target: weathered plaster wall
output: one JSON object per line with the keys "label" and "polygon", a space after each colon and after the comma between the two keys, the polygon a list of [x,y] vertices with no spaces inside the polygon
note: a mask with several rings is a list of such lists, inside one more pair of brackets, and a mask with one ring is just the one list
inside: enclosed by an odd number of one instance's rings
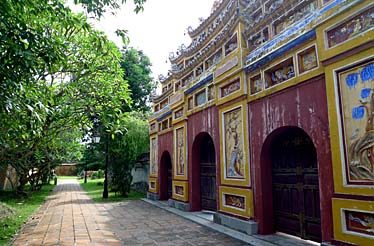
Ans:
{"label": "weathered plaster wall", "polygon": [[272,196],[271,174],[271,163],[268,156],[261,156],[262,151],[270,141],[267,138],[277,129],[288,126],[295,126],[304,130],[312,139],[317,151],[320,193],[321,217],[321,221],[323,236],[323,241],[329,241],[332,237],[332,208],[331,201],[333,190],[332,167],[330,149],[330,143],[325,85],[325,81],[323,75],[309,81],[288,89],[281,92],[253,102],[249,104],[249,111],[250,145],[255,203],[255,217],[259,224],[259,233],[273,233],[272,214]]}
{"label": "weathered plaster wall", "polygon": [[158,136],[158,170],[159,191],[160,199],[162,200],[166,199],[167,195],[167,183],[167,163],[166,163],[162,161],[163,157],[163,155],[165,155],[169,154],[171,159],[172,165],[173,163],[173,133],[174,132],[170,131],[166,133]]}
{"label": "weathered plaster wall", "polygon": [[[219,155],[220,151],[219,128],[219,124],[218,111],[217,107],[213,106],[205,109],[199,112],[189,116],[187,124],[187,137],[188,145],[187,149],[188,153],[188,165],[189,193],[190,202],[192,211],[199,210],[200,206],[200,182],[199,178],[200,169],[199,165],[193,155],[193,146],[194,142],[200,133],[208,133],[214,142],[216,166],[219,167],[220,160],[220,156]],[[218,187],[220,183],[219,176],[220,178],[219,168],[217,168],[216,171],[217,185],[216,189],[218,193]],[[218,196],[217,201],[218,203]]]}
{"label": "weathered plaster wall", "polygon": [[160,163],[162,155],[165,151],[168,151],[171,157],[173,156],[173,133],[174,132],[170,131],[166,133],[158,136],[158,156],[159,170],[160,168]]}

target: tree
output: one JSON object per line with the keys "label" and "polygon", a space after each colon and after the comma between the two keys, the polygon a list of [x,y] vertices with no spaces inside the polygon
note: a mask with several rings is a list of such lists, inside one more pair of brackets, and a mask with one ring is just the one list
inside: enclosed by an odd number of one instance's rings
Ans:
{"label": "tree", "polygon": [[[156,89],[156,85],[151,76],[151,64],[149,59],[142,51],[129,47],[122,49],[122,54],[121,67],[124,72],[124,79],[128,81],[130,92],[131,90],[131,97],[133,102],[132,106],[132,110],[139,110],[143,112],[149,112],[150,110],[149,101],[151,93]],[[129,108],[125,108],[124,111],[129,111]]]}
{"label": "tree", "polygon": [[[109,184],[112,190],[116,190],[123,196],[127,196],[130,189],[132,179],[131,174],[131,170],[140,154],[149,151],[149,140],[147,114],[151,111],[148,105],[150,93],[155,89],[155,84],[151,76],[150,63],[149,58],[140,51],[130,47],[123,49],[120,65],[124,73],[123,78],[128,82],[131,93],[132,105],[124,103],[122,106],[123,117],[118,118],[117,126],[116,130],[109,130],[99,119],[100,123],[91,130],[100,133],[101,139],[101,144],[97,145],[88,144],[90,147],[86,149],[85,156],[85,166],[91,170],[105,169],[105,156],[101,153],[105,153],[105,145],[108,144],[109,148],[110,183]],[[107,115],[112,115],[111,109],[104,109]]]}
{"label": "tree", "polygon": [[[75,5],[76,4],[82,4],[82,5],[86,10],[88,14],[93,14],[93,16],[97,18],[101,18],[107,11],[107,10],[111,11],[112,14],[116,14],[115,11],[121,7],[121,4],[123,4],[127,2],[126,0],[120,0],[122,1],[114,0],[74,0]],[[133,0],[135,7],[134,11],[137,13],[143,10],[143,6],[146,1],[147,0]]]}
{"label": "tree", "polygon": [[119,191],[121,195],[126,197],[129,193],[132,179],[131,171],[138,157],[143,153],[149,151],[149,139],[147,115],[150,111],[149,102],[149,96],[156,86],[151,76],[150,61],[148,57],[141,51],[127,46],[122,52],[121,68],[124,72],[124,78],[129,84],[129,88],[131,92],[131,98],[133,103],[131,107],[127,104],[123,104],[123,111],[128,113],[120,125],[125,126],[120,133],[112,134],[111,139],[107,132],[102,132],[105,138],[104,142],[109,144],[110,181],[110,185],[113,190]]}
{"label": "tree", "polygon": [[[117,127],[117,119],[122,117],[122,106],[131,103],[127,84],[123,79],[123,73],[119,64],[121,55],[117,47],[101,32],[95,31],[87,22],[86,17],[82,14],[74,14],[58,0],[21,1],[13,0],[4,0],[0,7],[0,77],[0,144],[0,165],[10,165],[15,168],[19,177],[19,191],[23,191],[23,186],[34,178],[28,172],[35,169],[40,173],[47,172],[50,166],[61,161],[77,148],[80,139],[84,133],[83,129],[89,129],[92,124],[91,120],[93,116],[99,117],[106,128],[115,131]],[[62,143],[68,139],[73,140],[71,145]]]}
{"label": "tree", "polygon": [[126,131],[122,134],[116,134],[113,139],[107,139],[104,141],[109,141],[110,145],[109,151],[111,178],[109,185],[114,190],[119,191],[122,196],[126,197],[130,191],[131,182],[132,180],[131,171],[138,157],[143,153],[149,151],[149,146],[148,123],[145,119],[145,115],[143,113],[135,112],[131,112],[124,120],[124,124],[126,127]]}

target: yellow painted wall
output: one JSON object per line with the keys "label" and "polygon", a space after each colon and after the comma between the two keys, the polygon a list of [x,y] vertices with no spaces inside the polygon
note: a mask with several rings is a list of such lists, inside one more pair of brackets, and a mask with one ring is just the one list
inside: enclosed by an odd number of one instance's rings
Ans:
{"label": "yellow painted wall", "polygon": [[[349,181],[349,168],[348,153],[349,147],[347,141],[354,141],[353,135],[351,130],[347,131],[347,127],[352,127],[349,117],[345,119],[343,108],[350,109],[357,103],[357,107],[361,105],[359,100],[353,102],[346,96],[342,102],[342,107],[339,101],[340,96],[357,93],[353,87],[351,92],[339,87],[340,82],[343,86],[345,76],[362,68],[361,64],[365,64],[365,62],[374,61],[374,48],[368,46],[364,50],[362,47],[369,42],[374,42],[374,30],[372,28],[361,33],[353,35],[345,41],[336,45],[328,45],[327,36],[327,32],[339,26],[368,7],[374,6],[373,1],[363,1],[351,8],[348,8],[343,12],[337,15],[333,12],[329,13],[334,16],[317,27],[317,41],[320,60],[325,63],[326,91],[327,95],[330,133],[331,153],[333,169],[334,188],[334,192],[340,194],[348,194],[350,198],[333,198],[332,202],[333,208],[333,217],[334,239],[340,241],[364,246],[373,245],[374,239],[374,232],[370,235],[352,230],[348,225],[348,221],[359,221],[359,218],[350,217],[350,212],[355,212],[367,216],[368,221],[360,220],[368,229],[374,231],[374,201],[370,201],[360,198],[360,200],[354,200],[355,195],[374,197],[374,185],[370,185],[369,181],[361,183]],[[365,126],[366,122],[361,122],[361,127],[358,127],[359,133],[365,132]],[[349,52],[354,48],[362,48],[355,52]],[[373,88],[372,82],[368,82],[368,87]],[[366,87],[360,83],[359,87]],[[338,59],[337,55],[342,55]]]}
{"label": "yellow painted wall", "polygon": [[[318,67],[307,72],[301,73],[298,68],[298,61],[297,56],[302,52],[315,44],[317,51],[317,55],[318,57],[319,52],[319,48],[317,45],[315,40],[305,43],[305,44],[291,52],[287,53],[276,59],[262,68],[247,74],[246,75],[246,81],[248,89],[248,102],[249,102],[268,96],[277,92],[288,88],[296,85],[317,76],[323,74],[324,70],[322,64],[318,61]],[[283,82],[273,86],[265,89],[264,85],[262,91],[252,95],[250,93],[250,86],[248,77],[252,77],[258,74],[261,74],[263,82],[264,83],[264,72],[270,68],[275,66],[285,60],[292,57],[293,58],[295,69],[295,77]],[[319,59],[317,58],[317,62]]]}
{"label": "yellow painted wall", "polygon": [[[246,100],[241,102],[235,103],[220,109],[219,112],[220,139],[220,143],[227,145],[221,145],[220,152],[220,165],[219,165],[221,172],[221,184],[231,185],[236,186],[241,186],[250,187],[250,162],[248,152],[249,147],[248,146],[249,143],[248,138],[248,112]],[[240,163],[239,163],[242,174],[240,175],[235,174],[231,175],[229,173],[229,167],[231,164],[232,154],[229,156],[226,154],[234,153],[232,144],[229,144],[234,136],[231,131],[227,131],[228,127],[232,128],[233,127],[237,127],[239,141],[240,147]],[[237,110],[240,110],[240,114],[236,116],[241,118],[242,125],[237,125],[238,121],[233,121],[231,127],[227,119],[225,121],[225,115]],[[235,178],[236,175],[239,178]]]}
{"label": "yellow painted wall", "polygon": [[150,177],[149,180],[149,192],[156,193],[158,193],[159,189],[158,188],[158,180],[159,179]]}
{"label": "yellow painted wall", "polygon": [[[232,187],[220,186],[219,189],[219,211],[220,211],[248,218],[253,217],[254,215],[253,193],[252,190],[237,188]],[[239,202],[239,201],[236,202],[237,206],[230,206],[228,203],[227,205],[225,200],[226,200],[225,196],[228,195],[234,195],[235,197],[239,197],[243,198],[243,200]],[[244,205],[244,208],[240,208],[240,205]],[[242,204],[238,204],[243,202],[244,200],[244,204]]]}
{"label": "yellow painted wall", "polygon": [[352,17],[358,14],[364,10],[370,7],[374,6],[373,1],[369,0],[365,0],[358,4],[345,10],[337,15],[335,15],[334,10],[336,9],[333,9],[324,16],[328,17],[333,16],[333,17],[329,19],[319,26],[316,29],[318,37],[319,56],[321,61],[325,61],[325,60],[335,56],[353,48],[361,46],[369,41],[373,41],[374,34],[374,30],[372,27],[370,30],[354,35],[347,40],[335,46],[329,47],[327,40],[327,32],[345,22]]}
{"label": "yellow painted wall", "polygon": [[345,176],[345,162],[343,142],[344,141],[341,134],[341,128],[340,113],[337,100],[338,96],[337,89],[337,72],[342,69],[352,66],[365,60],[372,59],[374,58],[374,47],[353,55],[330,65],[326,66],[325,70],[326,72],[326,86],[328,103],[329,121],[331,145],[331,152],[334,175],[334,184],[335,192],[356,195],[374,195],[374,186],[356,185],[348,185]]}
{"label": "yellow painted wall", "polygon": [[[372,246],[374,241],[374,233],[373,235],[374,227],[374,220],[373,222],[374,214],[374,201],[365,201],[342,199],[338,199],[334,198],[333,201],[333,209],[334,231],[334,238],[340,241],[353,243],[362,246]],[[364,214],[373,215],[366,221],[362,219],[360,223],[364,224],[368,230],[372,230],[372,236],[362,233],[358,233],[347,228],[346,223],[346,219],[345,213],[348,211],[352,211],[366,213]]]}
{"label": "yellow painted wall", "polygon": [[[189,201],[188,200],[188,181],[178,181],[174,180],[172,184],[172,197],[173,199],[185,202]],[[182,187],[183,191],[183,193],[182,195],[177,193],[177,186]]]}
{"label": "yellow painted wall", "polygon": [[157,177],[158,175],[158,170],[159,166],[158,161],[158,138],[156,134],[151,136],[150,137],[150,177]]}
{"label": "yellow painted wall", "polygon": [[[173,138],[174,138],[173,142],[174,150],[173,171],[173,180],[187,180],[188,167],[187,150],[187,124],[185,123],[181,123],[179,124],[174,126],[173,131]],[[183,137],[182,142],[183,140],[183,145],[182,147],[178,146],[179,144],[178,138],[177,134],[180,133],[183,135],[178,137]],[[180,168],[182,172],[178,173],[178,171]],[[183,162],[183,165],[180,165],[181,162]],[[183,173],[182,175],[179,173]]]}

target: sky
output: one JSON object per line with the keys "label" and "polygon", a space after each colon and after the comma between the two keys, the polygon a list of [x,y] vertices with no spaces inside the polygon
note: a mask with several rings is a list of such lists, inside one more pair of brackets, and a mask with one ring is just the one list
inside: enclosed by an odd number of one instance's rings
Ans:
{"label": "sky", "polygon": [[171,66],[168,57],[170,52],[176,51],[183,42],[186,46],[191,42],[186,30],[188,26],[197,27],[199,22],[200,17],[206,18],[210,15],[214,0],[147,0],[144,6],[144,11],[137,14],[134,11],[134,5],[132,0],[127,0],[127,2],[115,16],[108,14],[99,23],[95,23],[96,28],[105,31],[109,38],[113,41],[121,48],[122,44],[121,40],[113,33],[118,29],[124,29],[128,31],[128,35],[130,39],[130,46],[143,51],[150,59],[152,64],[152,75],[155,79],[160,74],[166,75]]}

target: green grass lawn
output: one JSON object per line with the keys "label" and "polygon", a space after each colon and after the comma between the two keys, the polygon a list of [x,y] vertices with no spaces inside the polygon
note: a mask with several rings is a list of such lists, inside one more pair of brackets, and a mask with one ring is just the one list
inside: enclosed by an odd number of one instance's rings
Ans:
{"label": "green grass lawn", "polygon": [[0,191],[0,245],[6,245],[10,241],[13,236],[20,228],[22,224],[26,222],[29,216],[42,204],[46,197],[54,187],[53,185],[44,185],[41,191],[36,191],[32,192],[26,197],[22,197],[18,196],[12,191]]}
{"label": "green grass lawn", "polygon": [[84,179],[80,179],[79,181],[84,190],[88,192],[88,194],[94,201],[99,202],[112,202],[128,200],[134,200],[142,198],[146,197],[145,196],[144,194],[139,192],[133,191],[132,190],[127,198],[121,197],[120,198],[119,193],[117,193],[109,191],[109,196],[106,200],[102,198],[103,188],[104,179],[97,179],[91,180],[91,178],[87,179],[87,183],[84,183]]}

